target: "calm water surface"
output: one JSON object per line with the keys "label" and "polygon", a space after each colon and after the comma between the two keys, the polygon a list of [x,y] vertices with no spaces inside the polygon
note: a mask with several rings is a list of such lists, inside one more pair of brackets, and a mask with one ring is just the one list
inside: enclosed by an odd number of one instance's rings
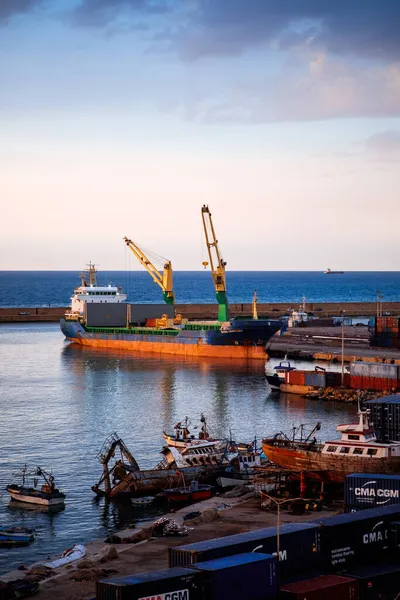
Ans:
{"label": "calm water surface", "polygon": [[145,516],[142,509],[135,509],[128,504],[109,503],[96,500],[90,488],[99,479],[101,471],[96,455],[107,435],[115,431],[122,437],[143,469],[159,462],[163,430],[171,431],[174,424],[188,414],[195,423],[202,411],[206,414],[212,435],[227,436],[230,428],[234,437],[241,441],[250,441],[296,424],[305,423],[312,425],[318,420],[323,422],[322,437],[334,435],[336,425],[354,413],[353,407],[308,401],[293,395],[271,394],[264,377],[264,363],[245,364],[212,360],[181,360],[81,348],[65,342],[57,324],[14,324],[0,326],[0,410],[0,485],[2,489],[24,463],[52,470],[61,489],[67,493],[67,504],[63,511],[51,515],[35,510],[16,508],[9,504],[9,497],[4,493],[0,499],[0,525],[35,527],[39,536],[31,546],[17,549],[0,549],[0,572],[59,553],[72,544],[105,537],[109,532]]}

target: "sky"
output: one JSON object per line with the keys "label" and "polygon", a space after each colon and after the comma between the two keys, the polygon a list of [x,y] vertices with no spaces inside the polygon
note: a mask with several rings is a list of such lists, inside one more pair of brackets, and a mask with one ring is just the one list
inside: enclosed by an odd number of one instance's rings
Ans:
{"label": "sky", "polygon": [[198,270],[206,257],[200,206],[209,204],[221,250],[229,270],[399,270],[400,176],[400,6],[399,0],[108,0],[0,0],[0,270],[79,270],[91,259],[103,270],[122,270],[128,261],[123,236],[171,260],[175,270]]}

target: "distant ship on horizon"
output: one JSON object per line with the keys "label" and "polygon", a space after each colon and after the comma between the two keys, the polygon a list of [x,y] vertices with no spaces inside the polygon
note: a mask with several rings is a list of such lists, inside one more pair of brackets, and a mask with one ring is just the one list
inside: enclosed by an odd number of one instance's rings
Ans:
{"label": "distant ship on horizon", "polygon": [[333,271],[329,268],[327,268],[324,272],[324,274],[344,274],[344,271]]}

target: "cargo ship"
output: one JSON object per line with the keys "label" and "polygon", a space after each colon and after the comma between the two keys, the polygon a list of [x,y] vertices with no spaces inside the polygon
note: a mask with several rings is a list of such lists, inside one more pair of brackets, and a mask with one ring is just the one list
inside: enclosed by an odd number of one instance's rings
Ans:
{"label": "cargo ship", "polygon": [[347,475],[353,473],[400,474],[400,442],[386,443],[377,441],[374,429],[369,424],[369,411],[358,410],[359,422],[354,424],[342,424],[337,427],[337,431],[342,435],[340,439],[318,443],[314,435],[320,428],[319,423],[308,436],[301,435],[300,439],[290,438],[282,432],[271,438],[267,438],[262,441],[263,452],[270,461],[283,468],[289,469],[293,472],[300,472],[324,481],[342,483]]}
{"label": "cargo ship", "polygon": [[324,274],[344,274],[344,271],[333,271],[329,268],[327,268],[324,272]]}
{"label": "cargo ship", "polygon": [[[90,263],[88,271],[81,273],[81,285],[74,290],[70,308],[60,322],[61,331],[69,341],[88,346],[193,357],[215,357],[233,359],[267,359],[266,344],[284,325],[280,320],[258,319],[254,300],[253,316],[246,318],[229,318],[225,273],[226,263],[220,255],[208,206],[203,206],[202,213],[212,273],[218,305],[218,319],[214,321],[190,321],[175,313],[172,283],[172,266],[170,261],[165,262],[162,274],[133,241],[125,237],[124,241],[162,290],[165,304],[126,304],[127,296],[116,285],[98,286],[95,267]],[[203,262],[205,269],[209,262]]]}

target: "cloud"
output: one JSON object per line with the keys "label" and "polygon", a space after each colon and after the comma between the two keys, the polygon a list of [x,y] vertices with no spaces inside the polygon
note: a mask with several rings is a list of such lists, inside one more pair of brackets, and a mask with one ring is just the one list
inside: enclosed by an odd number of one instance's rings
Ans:
{"label": "cloud", "polygon": [[22,13],[27,12],[37,6],[43,4],[43,0],[0,0],[0,22],[8,20],[12,16],[17,13]]}
{"label": "cloud", "polygon": [[388,130],[383,132],[377,133],[369,137],[364,143],[365,148],[368,153],[373,156],[382,159],[400,159],[400,131],[396,130]]}
{"label": "cloud", "polygon": [[166,13],[170,10],[168,0],[82,0],[78,6],[69,11],[69,16],[71,20],[75,25],[98,28],[105,28],[111,25],[114,26],[117,24],[121,26],[121,31],[125,31],[129,29],[128,23],[132,19],[146,15],[157,15]]}
{"label": "cloud", "polygon": [[400,43],[398,34],[400,23],[400,3],[396,0],[283,0],[229,0],[229,10],[226,0],[200,0],[179,40],[182,53],[189,58],[195,59],[202,56],[224,54],[238,54],[250,48],[275,44],[280,48],[301,45],[324,49],[341,54],[348,53],[385,58],[400,57]]}
{"label": "cloud", "polygon": [[[206,123],[225,122],[259,123],[266,122],[320,120],[335,118],[399,116],[400,112],[400,61],[392,65],[378,64],[367,65],[362,69],[348,61],[321,53],[310,52],[287,61],[277,73],[256,74],[247,76],[243,73],[238,81],[229,86],[217,85],[202,90],[197,87],[183,99],[175,98],[175,111],[177,106],[184,117]],[[171,107],[174,101],[170,98]]]}

